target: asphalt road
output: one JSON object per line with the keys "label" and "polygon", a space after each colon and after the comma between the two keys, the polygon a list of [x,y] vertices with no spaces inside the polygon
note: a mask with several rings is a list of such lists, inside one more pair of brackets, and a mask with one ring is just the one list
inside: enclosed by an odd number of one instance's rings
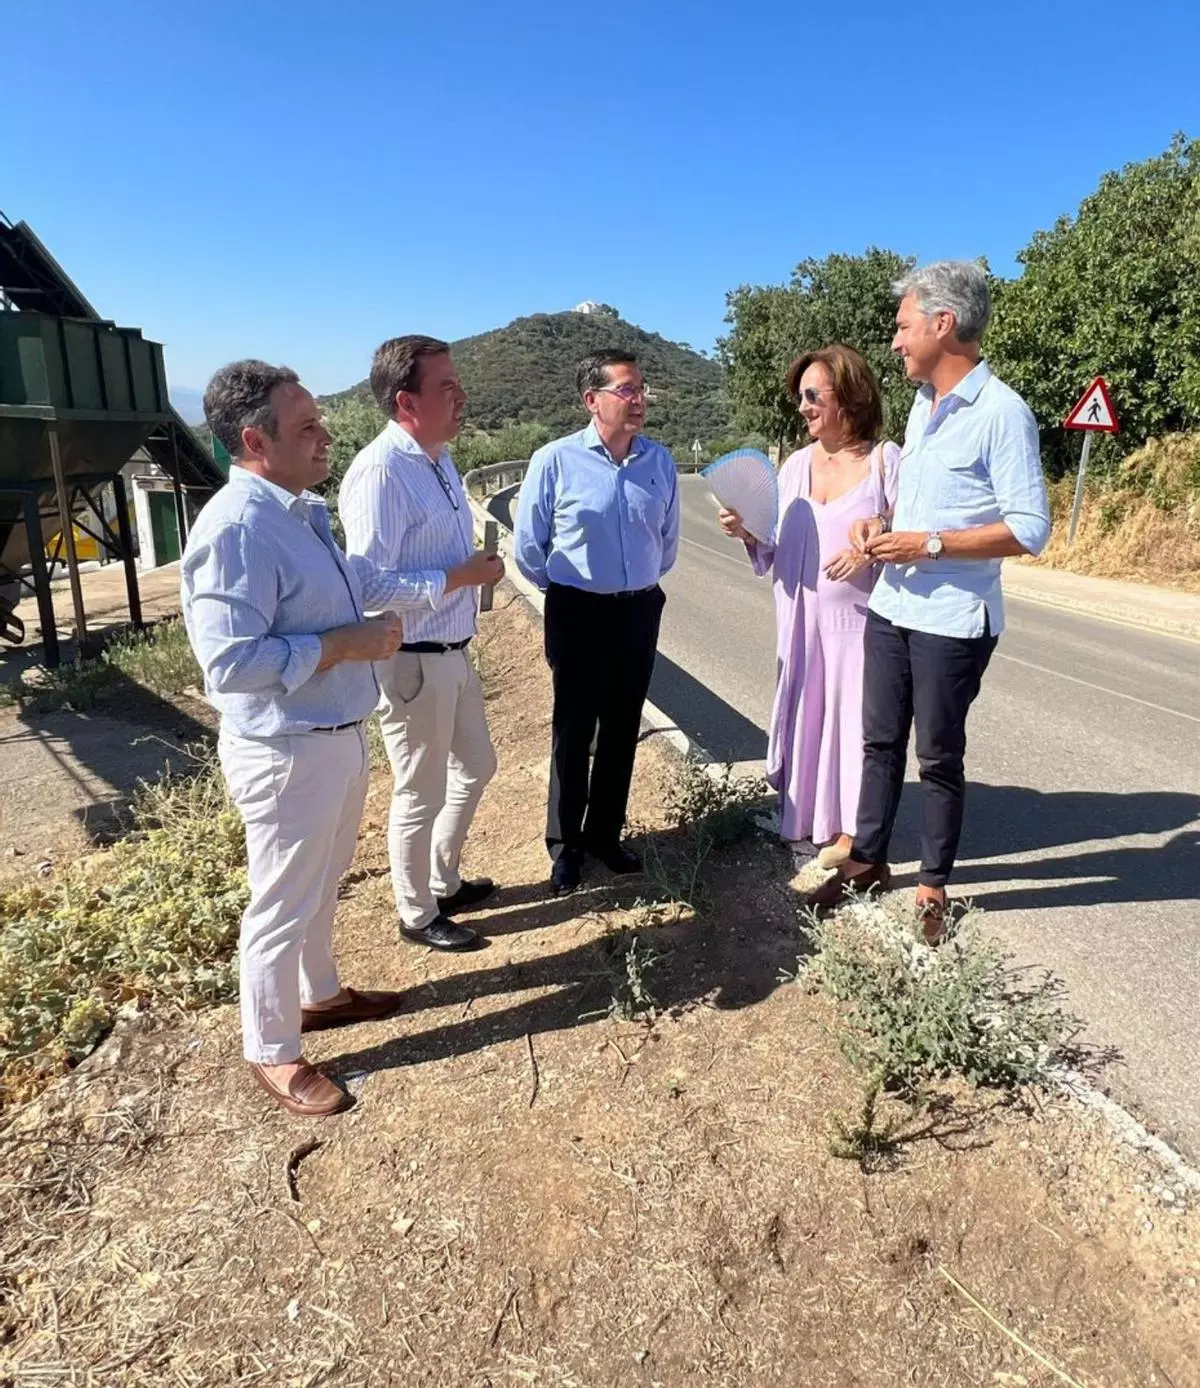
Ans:
{"label": "asphalt road", "polygon": [[[1088,1021],[1088,1039],[1121,1055],[1104,1076],[1113,1093],[1194,1160],[1200,1160],[1200,801],[1200,644],[1009,599],[1007,625],[969,724],[970,802],[954,892],[986,908],[988,924],[1021,961],[1048,967],[1067,982],[1072,1010]],[[715,505],[699,479],[684,478],[683,535],[678,563],[664,583],[668,596],[652,700],[717,760],[753,763],[764,757],[774,682],[774,618],[769,583],[753,576],[741,546],[725,540],[715,524]],[[893,853],[902,870],[916,867],[915,795],[907,792]]]}

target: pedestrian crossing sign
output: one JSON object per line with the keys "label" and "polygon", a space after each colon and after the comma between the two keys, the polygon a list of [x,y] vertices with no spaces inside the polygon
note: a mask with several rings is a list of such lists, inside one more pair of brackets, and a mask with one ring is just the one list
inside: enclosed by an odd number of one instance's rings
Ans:
{"label": "pedestrian crossing sign", "polygon": [[1070,429],[1117,433],[1119,428],[1116,416],[1103,376],[1098,376],[1071,411],[1064,422],[1064,428]]}

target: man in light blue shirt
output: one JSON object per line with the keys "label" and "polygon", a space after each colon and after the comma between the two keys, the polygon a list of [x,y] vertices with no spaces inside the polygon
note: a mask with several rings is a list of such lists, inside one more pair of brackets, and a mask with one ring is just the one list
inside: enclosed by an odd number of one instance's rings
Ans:
{"label": "man in light blue shirt", "polygon": [[922,858],[916,906],[923,936],[931,944],[942,939],[946,917],[946,887],[957,853],[964,811],[966,720],[1004,624],[1000,566],[1005,557],[1040,553],[1049,538],[1049,513],[1036,424],[1026,404],[994,375],[981,354],[981,340],[991,312],[986,276],[974,263],[944,262],[925,267],[894,286],[900,298],[894,347],[904,359],[909,378],[921,383],[906,429],[894,517],[856,523],[851,543],[884,566],[869,603],[864,656],[864,766],[856,835],[850,861],[810,898],[813,905],[832,906],[844,893],[886,888],[890,880],[887,857],[904,779],[908,739],[915,722],[923,801]]}
{"label": "man in light blue shirt", "polygon": [[309,490],[327,477],[329,436],[313,398],[290,369],[244,360],[219,370],[205,392],[205,412],[213,432],[235,460],[226,486],[203,508],[190,534],[181,566],[184,621],[211,700],[222,716],[218,750],[225,781],[245,823],[250,899],[240,927],[240,995],[244,1050],[258,1084],[285,1109],[300,1116],[325,1116],[350,1105],[350,1095],[302,1059],[300,1033],[389,1015],[400,1002],[396,993],[362,992],[341,986],[331,948],[338,881],[353,857],[368,778],[368,757],[363,725],[380,695],[371,663],[393,654],[402,639],[401,619],[393,613],[366,620],[364,608],[428,608],[447,586],[445,573],[389,573],[365,558],[347,559],[334,542],[324,501]]}
{"label": "man in light blue shirt", "polygon": [[[577,370],[578,393],[593,419],[586,429],[544,446],[531,460],[518,500],[514,547],[517,566],[545,595],[545,648],[554,686],[551,774],[546,835],[555,894],[573,891],[581,884],[585,849],[618,874],[640,871],[640,858],[621,842],[643,706],[649,688],[665,597],[658,581],[674,565],[679,541],[679,498],[676,466],[668,450],[639,433],[645,421],[646,389],[633,354],[609,350],[587,358]],[[595,755],[589,771],[589,753],[595,738]]]}

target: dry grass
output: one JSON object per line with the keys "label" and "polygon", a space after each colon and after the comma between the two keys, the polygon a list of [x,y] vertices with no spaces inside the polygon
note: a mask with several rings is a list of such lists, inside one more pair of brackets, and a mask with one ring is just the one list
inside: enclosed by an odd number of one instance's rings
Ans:
{"label": "dry grass", "polygon": [[[121,1024],[113,1041],[0,1134],[0,1384],[276,1385],[649,1388],[881,1385],[1083,1385],[1088,1388],[1200,1385],[1200,1218],[1153,1192],[1156,1172],[1064,1100],[1024,1109],[951,1085],[917,1127],[897,1126],[894,1159],[872,1175],[828,1153],[831,1116],[861,1105],[861,1085],[838,1051],[833,1004],[780,981],[800,943],[798,912],[772,845],[745,841],[711,851],[696,910],[653,913],[629,883],[598,875],[580,898],[546,900],[541,832],[548,744],[546,687],[533,625],[520,607],[491,618],[484,664],[502,770],[481,811],[467,868],[496,875],[503,889],[481,922],[492,946],[459,959],[402,949],[393,938],[385,855],[386,776],[375,776],[359,853],[339,909],[339,949],[348,982],[404,988],[406,1005],[394,1020],[314,1037],[310,1053],[360,1094],[355,1111],[322,1124],[291,1121],[245,1081],[233,1009]],[[603,1014],[612,989],[603,943],[633,926],[655,942],[654,1016],[625,1022]],[[670,843],[662,805],[674,770],[649,744],[639,758],[635,815]],[[908,1109],[882,1096],[874,1120],[884,1127]]]}
{"label": "dry grass", "polygon": [[1112,477],[1097,480],[1086,492],[1074,546],[1067,543],[1075,479],[1064,479],[1050,488],[1054,528],[1050,544],[1039,563],[1080,573],[1164,585],[1200,593],[1200,435],[1179,435],[1151,441],[1127,458]]}

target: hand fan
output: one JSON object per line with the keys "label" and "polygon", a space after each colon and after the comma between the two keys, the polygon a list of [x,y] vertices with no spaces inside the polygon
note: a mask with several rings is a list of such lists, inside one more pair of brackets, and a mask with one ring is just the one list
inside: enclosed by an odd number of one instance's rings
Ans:
{"label": "hand fan", "polygon": [[739,514],[746,530],[759,541],[769,543],[774,540],[779,504],[777,475],[770,459],[757,449],[743,448],[727,453],[703,469],[701,473],[715,498],[722,506]]}

